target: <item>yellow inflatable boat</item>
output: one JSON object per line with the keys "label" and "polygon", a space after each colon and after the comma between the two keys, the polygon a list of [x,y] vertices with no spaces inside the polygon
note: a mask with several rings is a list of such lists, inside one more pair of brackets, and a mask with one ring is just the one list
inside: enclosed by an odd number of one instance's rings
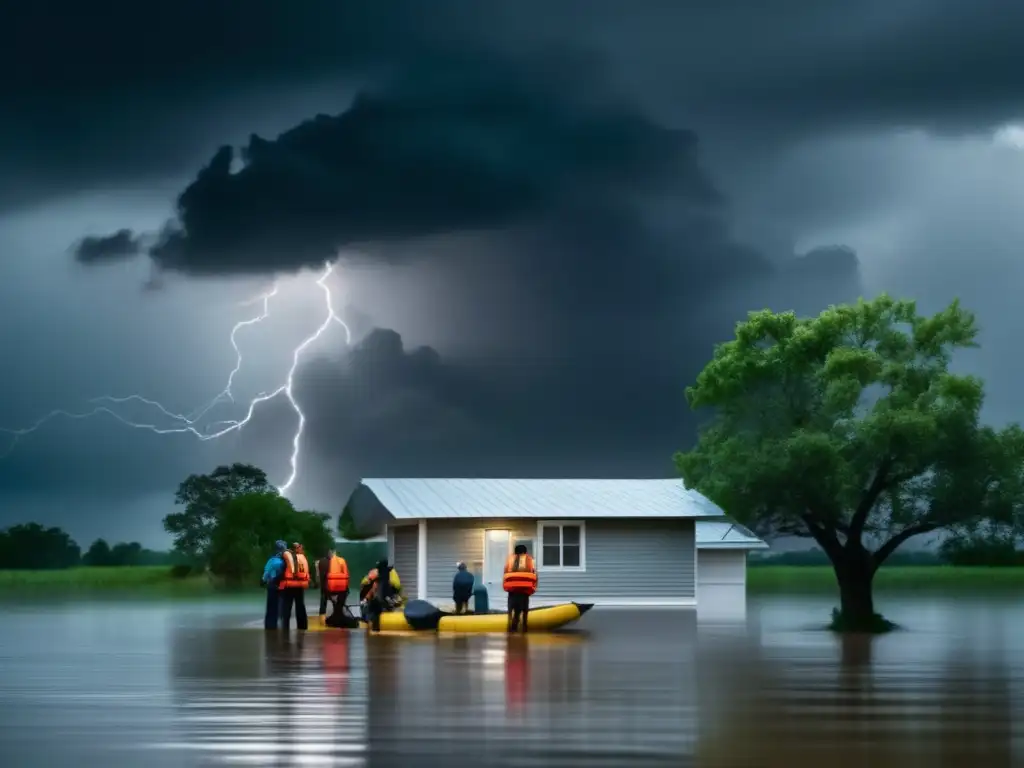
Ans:
{"label": "yellow inflatable boat", "polygon": [[[386,613],[381,616],[381,632],[422,633],[429,632],[482,634],[507,632],[507,614],[503,612],[456,614],[439,609],[424,601],[414,600],[405,606],[405,610]],[[570,603],[531,609],[528,616],[528,630],[529,634],[550,632],[567,626],[577,621],[592,608],[592,604]],[[310,624],[310,630],[330,630],[335,628],[328,626],[319,626],[314,620]],[[357,628],[368,629],[367,623],[360,621]]]}

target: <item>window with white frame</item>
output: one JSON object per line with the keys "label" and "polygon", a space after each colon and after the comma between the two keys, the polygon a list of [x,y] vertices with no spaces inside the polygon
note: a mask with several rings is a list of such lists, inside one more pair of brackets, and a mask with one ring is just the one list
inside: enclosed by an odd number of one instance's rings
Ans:
{"label": "window with white frame", "polygon": [[582,521],[546,521],[538,524],[538,538],[540,543],[539,562],[541,568],[550,569],[583,570],[585,566],[585,529]]}

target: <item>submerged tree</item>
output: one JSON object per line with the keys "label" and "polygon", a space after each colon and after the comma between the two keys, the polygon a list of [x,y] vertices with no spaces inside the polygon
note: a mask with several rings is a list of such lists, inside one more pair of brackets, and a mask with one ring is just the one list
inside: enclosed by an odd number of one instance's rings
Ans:
{"label": "submerged tree", "polygon": [[295,510],[290,502],[275,491],[264,491],[244,494],[234,497],[224,504],[211,531],[209,549],[210,571],[231,583],[254,583],[261,573],[264,562],[274,551],[274,542],[281,538],[289,544],[295,541],[302,543],[311,560],[324,554],[335,544],[330,529],[330,516],[322,513]]}
{"label": "submerged tree", "polygon": [[717,347],[713,358],[686,394],[692,408],[714,410],[693,451],[676,455],[676,465],[687,485],[704,493],[738,520],[766,533],[811,537],[829,557],[838,581],[841,605],[833,623],[840,629],[878,631],[888,624],[873,611],[873,576],[889,556],[910,538],[944,529],[954,532],[978,521],[1012,524],[1024,499],[1024,432],[1015,424],[998,430],[979,423],[984,387],[979,379],[949,372],[953,350],[976,346],[976,318],[955,302],[931,318],[918,314],[915,303],[883,297],[828,309],[816,318],[799,319],[792,313],[755,312],[737,326],[735,339]]}
{"label": "submerged tree", "polygon": [[175,504],[184,506],[184,511],[169,513],[163,520],[164,529],[173,536],[175,550],[191,560],[201,561],[207,558],[211,535],[221,512],[226,504],[238,496],[253,493],[277,493],[262,470],[249,464],[235,463],[230,466],[219,466],[211,473],[204,475],[191,475],[180,484],[175,496]]}

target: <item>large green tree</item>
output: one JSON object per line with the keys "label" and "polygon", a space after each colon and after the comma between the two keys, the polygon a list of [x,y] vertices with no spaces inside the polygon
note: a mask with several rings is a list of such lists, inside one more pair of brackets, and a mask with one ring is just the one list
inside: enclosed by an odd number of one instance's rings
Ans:
{"label": "large green tree", "polygon": [[880,565],[909,538],[944,529],[956,530],[982,520],[1011,525],[1024,499],[1024,432],[1015,424],[998,430],[980,423],[984,385],[976,378],[949,372],[954,350],[975,346],[977,330],[974,316],[955,303],[931,317],[919,314],[914,303],[884,297],[828,309],[816,318],[800,319],[792,313],[755,312],[737,326],[736,338],[717,347],[713,358],[686,394],[692,408],[711,410],[694,450],[676,455],[676,464],[687,485],[704,493],[737,519],[765,533],[811,537],[830,558],[838,583],[841,603],[837,624],[848,629],[871,629],[882,624],[873,607],[872,580]]}
{"label": "large green tree", "polygon": [[211,473],[204,475],[191,475],[180,484],[175,496],[175,503],[184,507],[183,511],[169,514],[163,520],[164,529],[173,536],[175,550],[191,560],[207,560],[210,538],[220,512],[226,503],[236,497],[251,493],[276,492],[261,469],[248,464],[236,463],[229,466],[219,466]]}
{"label": "large green tree", "polygon": [[329,514],[295,510],[289,501],[273,490],[240,495],[228,501],[220,510],[210,535],[209,562],[211,571],[231,583],[253,582],[258,579],[269,555],[273,553],[275,541],[282,539],[289,543],[296,541],[302,543],[310,560],[323,554],[333,545]]}

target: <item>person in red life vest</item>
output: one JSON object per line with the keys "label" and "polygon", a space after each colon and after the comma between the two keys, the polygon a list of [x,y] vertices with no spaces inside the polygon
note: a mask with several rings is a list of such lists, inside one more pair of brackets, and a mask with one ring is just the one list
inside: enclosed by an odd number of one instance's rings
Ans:
{"label": "person in red life vest", "polygon": [[527,632],[529,605],[529,598],[536,592],[538,581],[535,564],[525,545],[520,544],[515,547],[514,554],[507,559],[504,570],[503,587],[508,594],[508,632],[516,632],[520,625],[523,633]]}
{"label": "person in red life vest", "polygon": [[327,556],[318,561],[317,568],[319,578],[320,594],[319,617],[321,624],[326,624],[326,608],[329,600],[332,604],[332,615],[344,611],[349,589],[350,578],[347,563],[333,548],[328,551]]}
{"label": "person in red life vest", "polygon": [[299,630],[308,630],[308,620],[304,598],[305,590],[309,588],[310,578],[309,565],[300,542],[293,542],[291,549],[286,549],[282,554],[284,562],[284,570],[280,581],[281,601],[281,625],[284,630],[289,629],[292,611],[294,606],[296,617],[296,625]]}

